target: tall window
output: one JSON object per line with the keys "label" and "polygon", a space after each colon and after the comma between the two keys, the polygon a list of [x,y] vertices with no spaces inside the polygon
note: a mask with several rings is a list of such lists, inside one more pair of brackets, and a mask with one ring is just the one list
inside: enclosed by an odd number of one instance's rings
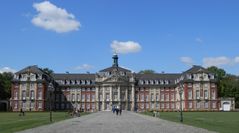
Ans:
{"label": "tall window", "polygon": [[157,92],[156,97],[156,101],[159,101],[159,94]]}
{"label": "tall window", "polygon": [[75,101],[75,94],[72,94],[72,101]]}
{"label": "tall window", "polygon": [[215,91],[216,90],[212,89],[212,99],[214,100],[216,97]]}
{"label": "tall window", "polygon": [[42,89],[38,89],[38,99],[41,100],[42,98]]}
{"label": "tall window", "polygon": [[151,101],[154,101],[154,94],[151,94]]}
{"label": "tall window", "polygon": [[171,93],[171,101],[174,101],[174,93]]}
{"label": "tall window", "polygon": [[84,94],[81,96],[83,102],[84,100],[85,102],[85,95]]}
{"label": "tall window", "polygon": [[204,104],[204,108],[207,109],[208,107],[208,102],[205,102]]}
{"label": "tall window", "polygon": [[92,101],[95,101],[95,96],[96,95],[92,94]]}
{"label": "tall window", "polygon": [[169,101],[169,94],[167,93],[165,94],[166,100],[167,101]]}
{"label": "tall window", "polygon": [[90,101],[90,94],[87,94],[86,96],[86,100],[89,101]]}
{"label": "tall window", "polygon": [[140,99],[142,101],[144,101],[144,94],[139,95],[141,96]]}
{"label": "tall window", "polygon": [[41,109],[42,107],[42,102],[38,102],[38,109]]}
{"label": "tall window", "polygon": [[196,102],[196,106],[198,110],[200,107],[200,102]]}
{"label": "tall window", "polygon": [[192,89],[189,89],[188,92],[188,99],[192,99]]}
{"label": "tall window", "polygon": [[146,101],[149,101],[149,95],[147,93],[146,97]]}
{"label": "tall window", "polygon": [[26,98],[26,90],[23,90],[22,93],[22,99],[25,100]]}
{"label": "tall window", "polygon": [[77,101],[80,101],[80,94],[77,94]]}
{"label": "tall window", "polygon": [[14,95],[14,99],[17,100],[18,98],[18,92],[19,91],[15,90]]}
{"label": "tall window", "polygon": [[207,99],[208,99],[208,90],[204,90],[204,98]]}
{"label": "tall window", "polygon": [[26,102],[24,100],[22,103],[22,108],[25,109],[26,109]]}
{"label": "tall window", "polygon": [[200,98],[200,94],[199,90],[196,90],[196,98],[199,99]]}
{"label": "tall window", "polygon": [[31,100],[33,100],[35,96],[34,94],[34,90],[31,90]]}
{"label": "tall window", "polygon": [[35,103],[33,102],[30,103],[30,108],[33,109],[35,105]]}
{"label": "tall window", "polygon": [[171,109],[174,109],[175,106],[174,103],[171,103]]}
{"label": "tall window", "polygon": [[212,104],[212,108],[215,109],[216,107],[216,102],[213,102]]}
{"label": "tall window", "polygon": [[192,109],[192,101],[190,101],[188,102],[189,108],[190,109]]}
{"label": "tall window", "polygon": [[65,98],[64,94],[61,94],[61,101],[64,101],[65,99]]}
{"label": "tall window", "polygon": [[161,93],[161,101],[164,101],[164,95],[165,94]]}

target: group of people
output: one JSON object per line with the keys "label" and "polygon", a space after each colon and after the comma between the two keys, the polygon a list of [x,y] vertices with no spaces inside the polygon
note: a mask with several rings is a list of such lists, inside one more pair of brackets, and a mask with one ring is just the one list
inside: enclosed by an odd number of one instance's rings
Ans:
{"label": "group of people", "polygon": [[117,106],[113,106],[112,109],[113,114],[116,113],[116,115],[121,115],[122,111],[122,110],[119,106],[115,107]]}

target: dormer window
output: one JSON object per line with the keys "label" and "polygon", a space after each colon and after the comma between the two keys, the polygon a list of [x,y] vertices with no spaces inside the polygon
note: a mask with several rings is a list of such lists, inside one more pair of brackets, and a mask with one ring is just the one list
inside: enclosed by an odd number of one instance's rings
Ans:
{"label": "dormer window", "polygon": [[155,80],[155,84],[158,85],[159,84],[158,80]]}

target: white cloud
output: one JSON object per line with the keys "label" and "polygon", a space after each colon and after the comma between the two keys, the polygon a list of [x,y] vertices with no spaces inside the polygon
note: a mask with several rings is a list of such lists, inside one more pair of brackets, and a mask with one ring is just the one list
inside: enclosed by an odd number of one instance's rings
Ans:
{"label": "white cloud", "polygon": [[9,72],[15,73],[16,71],[16,70],[9,67],[2,67],[4,68],[0,68],[0,73]]}
{"label": "white cloud", "polygon": [[203,40],[200,38],[198,37],[194,40],[199,43],[203,43]]}
{"label": "white cloud", "polygon": [[73,69],[77,70],[89,70],[94,68],[94,66],[88,64],[85,64],[78,66]]}
{"label": "white cloud", "polygon": [[111,44],[112,51],[118,53],[126,54],[127,53],[134,53],[138,52],[142,49],[139,43],[132,41],[130,41],[122,42],[114,40]]}
{"label": "white cloud", "polygon": [[73,31],[78,30],[80,26],[80,22],[78,22],[73,14],[67,12],[65,9],[61,8],[58,7],[48,1],[43,1],[45,2],[38,3],[34,3],[33,6],[37,11],[39,13],[32,19],[32,23],[36,26],[41,27],[47,30],[51,30],[57,32],[57,33],[61,33]]}
{"label": "white cloud", "polygon": [[238,56],[234,58],[235,63],[239,63],[239,56]]}
{"label": "white cloud", "polygon": [[224,56],[219,56],[221,57],[209,57],[203,58],[203,66],[207,67],[214,66],[220,66],[227,65],[231,65],[235,63],[235,61],[229,58]]}
{"label": "white cloud", "polygon": [[180,57],[180,61],[184,63],[184,64],[191,65],[189,66],[193,65],[194,62],[192,58],[190,57]]}

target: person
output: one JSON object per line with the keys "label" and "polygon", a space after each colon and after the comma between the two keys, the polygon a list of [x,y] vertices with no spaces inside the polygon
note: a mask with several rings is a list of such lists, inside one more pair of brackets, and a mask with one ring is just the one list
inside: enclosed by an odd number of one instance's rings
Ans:
{"label": "person", "polygon": [[112,109],[114,115],[115,112],[115,107],[114,105]]}
{"label": "person", "polygon": [[117,109],[116,107],[116,115],[118,115],[119,111],[118,107]]}
{"label": "person", "polygon": [[25,113],[21,107],[19,116],[25,116]]}

